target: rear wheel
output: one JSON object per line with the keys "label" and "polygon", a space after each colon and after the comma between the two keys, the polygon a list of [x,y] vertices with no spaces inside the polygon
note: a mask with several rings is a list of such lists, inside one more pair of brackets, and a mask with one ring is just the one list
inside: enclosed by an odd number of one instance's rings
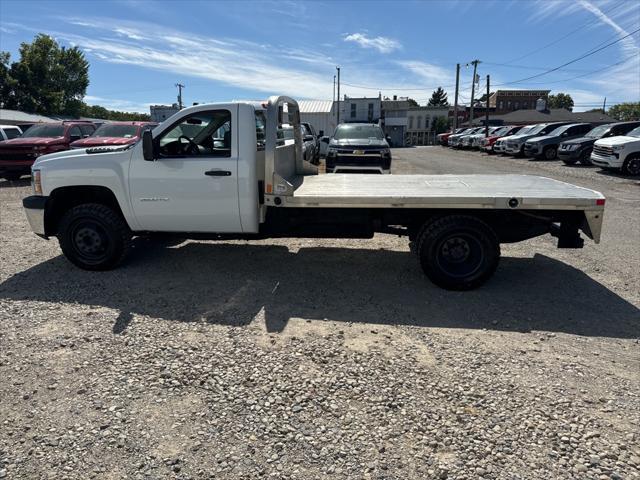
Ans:
{"label": "rear wheel", "polygon": [[87,270],[108,270],[116,267],[124,258],[128,252],[131,236],[131,232],[120,214],[103,204],[81,204],[67,211],[61,219],[58,230],[58,239],[62,250],[67,259],[80,268]]}
{"label": "rear wheel", "polygon": [[622,168],[622,172],[627,175],[636,176],[640,175],[640,156],[638,155],[628,157],[625,161]]}
{"label": "rear wheel", "polygon": [[449,290],[469,290],[479,287],[492,276],[498,265],[500,254],[500,246],[498,238],[494,231],[483,221],[475,217],[459,215],[453,215],[440,218],[424,225],[417,238],[417,253],[423,271],[434,284]]}

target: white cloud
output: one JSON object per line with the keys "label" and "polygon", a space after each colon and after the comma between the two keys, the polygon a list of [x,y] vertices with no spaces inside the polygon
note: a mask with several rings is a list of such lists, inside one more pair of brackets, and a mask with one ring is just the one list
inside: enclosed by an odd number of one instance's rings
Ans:
{"label": "white cloud", "polygon": [[86,95],[83,100],[90,105],[96,105],[104,107],[108,109],[136,113],[149,113],[149,107],[153,103],[138,103],[127,100],[108,98],[98,96]]}
{"label": "white cloud", "polygon": [[445,84],[454,82],[453,73],[439,66],[421,61],[410,60],[406,61],[400,61],[396,63],[415,74],[421,81],[426,83],[430,87],[444,86]]}
{"label": "white cloud", "polygon": [[401,44],[396,40],[389,38],[380,36],[376,37],[369,37],[365,34],[361,33],[346,34],[343,41],[349,42],[353,42],[364,48],[372,48],[376,49],[381,53],[388,53],[401,48]]}
{"label": "white cloud", "polygon": [[[602,12],[602,10],[592,3],[586,0],[578,0],[578,5],[595,15],[602,23],[611,27],[622,37],[627,35],[630,33],[623,28],[611,17]],[[620,42],[626,55],[639,54],[639,49],[631,35]]]}

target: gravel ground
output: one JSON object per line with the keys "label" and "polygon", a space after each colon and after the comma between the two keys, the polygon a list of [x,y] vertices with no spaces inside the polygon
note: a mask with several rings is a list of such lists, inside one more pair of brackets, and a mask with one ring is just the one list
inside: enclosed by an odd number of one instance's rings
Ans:
{"label": "gravel ground", "polygon": [[371,240],[275,240],[259,242],[190,242],[168,247],[139,240],[131,259],[119,270],[101,273],[80,272],[61,257],[56,240],[45,242],[30,232],[19,201],[30,192],[26,181],[0,186],[0,478],[19,479],[221,478],[336,479],[640,479],[640,191],[638,182],[584,168],[566,168],[555,162],[529,162],[433,147],[395,150],[394,172],[524,172],[545,175],[603,191],[608,197],[603,243],[578,250],[556,250],[550,237],[503,247],[503,258],[495,277],[480,290],[462,293],[439,290],[423,277],[405,239],[382,234]]}

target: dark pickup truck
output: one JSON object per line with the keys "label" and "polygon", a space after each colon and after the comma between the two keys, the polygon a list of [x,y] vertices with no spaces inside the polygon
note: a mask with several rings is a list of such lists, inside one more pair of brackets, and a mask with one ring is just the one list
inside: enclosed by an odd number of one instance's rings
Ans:
{"label": "dark pickup truck", "polygon": [[30,174],[31,167],[37,158],[46,154],[69,150],[72,142],[88,137],[96,130],[95,126],[92,122],[78,121],[66,121],[62,122],[35,124],[24,132],[22,137],[0,142],[0,176],[8,180],[18,180],[21,176]]}
{"label": "dark pickup truck", "polygon": [[592,165],[590,158],[595,141],[599,139],[604,138],[624,135],[640,125],[640,121],[632,121],[630,122],[623,122],[607,124],[598,126],[590,130],[585,136],[561,142],[558,151],[558,158],[568,165],[572,165],[579,162],[584,165]]}

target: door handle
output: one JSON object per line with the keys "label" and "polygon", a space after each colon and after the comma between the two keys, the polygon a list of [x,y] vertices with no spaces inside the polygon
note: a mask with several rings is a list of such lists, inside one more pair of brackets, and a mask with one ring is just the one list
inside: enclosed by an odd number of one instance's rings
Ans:
{"label": "door handle", "polygon": [[231,176],[232,172],[231,171],[219,170],[208,170],[210,171],[205,171],[204,174],[208,176]]}

